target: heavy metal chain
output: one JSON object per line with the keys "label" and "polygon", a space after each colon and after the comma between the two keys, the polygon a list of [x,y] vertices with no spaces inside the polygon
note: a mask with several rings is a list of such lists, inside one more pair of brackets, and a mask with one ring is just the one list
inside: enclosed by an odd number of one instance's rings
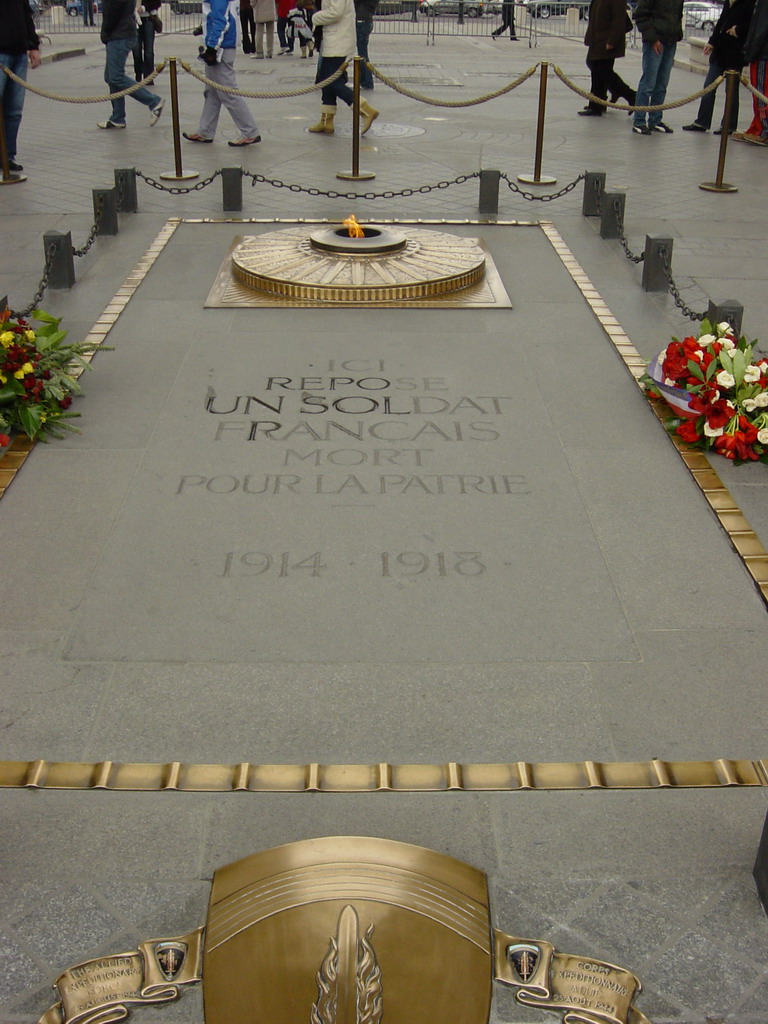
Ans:
{"label": "heavy metal chain", "polygon": [[277,188],[284,188],[290,191],[315,196],[322,196],[334,199],[361,199],[370,200],[382,198],[389,199],[397,197],[407,197],[419,194],[426,194],[437,189],[444,189],[456,184],[460,184],[479,176],[481,172],[473,172],[469,174],[461,175],[450,181],[444,180],[432,185],[426,185],[416,188],[408,188],[397,191],[389,190],[380,193],[370,192],[366,193],[344,192],[314,188],[309,188],[294,184],[287,184],[277,179],[270,179],[258,174],[242,170],[243,177],[252,178],[252,188],[258,183],[267,184]]}
{"label": "heavy metal chain", "polygon": [[673,278],[666,248],[664,245],[660,245],[658,251],[667,280],[668,288],[669,292],[672,296],[675,304],[685,316],[694,321],[702,321],[705,317],[707,313],[698,313],[694,311],[684,303],[680,295],[679,290]]}
{"label": "heavy metal chain", "polygon": [[95,211],[94,222],[90,230],[89,236],[83,246],[78,249],[73,247],[72,252],[74,256],[83,256],[88,252],[97,237],[101,222],[105,204],[105,197],[102,193],[95,197]]}
{"label": "heavy metal chain", "polygon": [[628,260],[636,264],[643,262],[644,258],[644,254],[636,255],[630,250],[624,231],[622,211],[620,201],[615,198],[613,202],[615,216],[618,229],[618,239]]}
{"label": "heavy metal chain", "polygon": [[28,316],[31,312],[37,308],[47,288],[51,269],[53,264],[53,259],[57,249],[56,243],[52,242],[47,249],[44,269],[39,284],[38,288],[33,298],[29,304],[25,309],[18,311],[10,311],[11,315],[15,318]]}
{"label": "heavy metal chain", "polygon": [[144,181],[151,187],[164,192],[175,195],[182,195],[201,190],[212,184],[214,180],[222,174],[221,170],[217,169],[209,177],[198,182],[191,186],[174,186],[170,187],[155,179],[143,174],[140,170],[136,170],[136,176]]}
{"label": "heavy metal chain", "polygon": [[586,172],[582,172],[579,176],[556,193],[541,195],[525,191],[519,188],[515,182],[511,180],[505,172],[501,172],[500,177],[506,182],[509,189],[518,194],[523,198],[530,201],[538,201],[547,202],[555,200],[572,191],[578,184],[586,178]]}

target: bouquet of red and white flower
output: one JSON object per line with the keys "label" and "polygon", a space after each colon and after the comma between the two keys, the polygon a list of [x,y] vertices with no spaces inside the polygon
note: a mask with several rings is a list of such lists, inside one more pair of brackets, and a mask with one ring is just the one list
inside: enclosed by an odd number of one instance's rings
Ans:
{"label": "bouquet of red and white flower", "polygon": [[38,323],[34,326],[27,318],[12,317],[6,309],[0,313],[0,449],[9,446],[11,431],[21,431],[31,438],[63,437],[66,430],[72,431],[77,429],[66,421],[77,414],[68,411],[73,397],[81,392],[76,378],[87,365],[86,359],[99,347],[91,342],[65,343],[67,332],[59,329],[60,320],[38,309],[30,315]]}
{"label": "bouquet of red and white flower", "polygon": [[647,390],[666,401],[679,416],[670,421],[668,429],[693,446],[705,450],[713,450],[738,464],[749,461],[768,462],[768,358],[758,356],[743,336],[738,338],[728,322],[713,325],[703,319],[700,336],[674,340],[649,364],[648,373],[640,379]]}

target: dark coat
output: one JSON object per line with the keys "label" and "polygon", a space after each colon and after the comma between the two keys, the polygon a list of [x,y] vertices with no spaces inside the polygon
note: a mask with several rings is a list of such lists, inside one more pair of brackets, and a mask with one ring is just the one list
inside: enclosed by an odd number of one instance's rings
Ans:
{"label": "dark coat", "polygon": [[0,16],[0,53],[19,55],[29,51],[39,49],[40,42],[36,32],[31,11],[27,0],[3,0],[3,10]]}
{"label": "dark coat", "polygon": [[768,58],[768,0],[757,0],[754,9],[744,48],[744,58],[747,64],[762,58]]}
{"label": "dark coat", "polygon": [[625,0],[592,0],[589,11],[589,22],[584,41],[588,47],[587,60],[604,60],[625,56],[627,20],[627,9]]}
{"label": "dark coat", "polygon": [[642,35],[644,43],[652,44],[658,41],[664,44],[670,44],[678,42],[683,38],[682,9],[682,0],[639,0],[634,13],[634,20]]}
{"label": "dark coat", "polygon": [[[710,63],[714,63],[724,70],[741,70],[746,62],[743,53],[743,48],[749,29],[755,0],[733,0],[725,5],[708,41],[712,48]],[[728,30],[735,26],[736,36],[731,35]]]}
{"label": "dark coat", "polygon": [[130,39],[137,37],[136,14],[136,5],[135,0],[103,0],[103,14],[100,38],[103,43],[120,39]]}

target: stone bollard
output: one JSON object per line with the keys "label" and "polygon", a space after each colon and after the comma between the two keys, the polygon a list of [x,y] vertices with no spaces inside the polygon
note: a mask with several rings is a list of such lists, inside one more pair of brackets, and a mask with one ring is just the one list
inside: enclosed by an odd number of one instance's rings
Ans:
{"label": "stone bollard", "polygon": [[243,207],[242,176],[242,169],[239,167],[230,167],[221,169],[223,211],[241,211]]}
{"label": "stone bollard", "polygon": [[501,172],[498,170],[480,170],[479,201],[478,209],[480,214],[498,214],[499,204],[499,189]]}
{"label": "stone bollard", "polygon": [[601,216],[601,210],[602,200],[605,190],[606,174],[603,172],[591,172],[587,171],[585,176],[584,189],[582,205],[582,215],[586,217],[597,217]]}
{"label": "stone bollard", "polygon": [[600,234],[602,238],[609,239],[619,238],[623,233],[623,224],[626,194],[622,192],[603,192],[601,202],[601,219]]}
{"label": "stone bollard", "polygon": [[744,310],[742,305],[734,300],[727,300],[720,303],[709,302],[706,317],[709,322],[713,324],[718,324],[725,321],[730,324],[737,336],[741,336],[742,328],[743,314]]}
{"label": "stone bollard", "polygon": [[117,203],[117,209],[121,212],[138,213],[137,181],[135,167],[126,169],[115,169],[114,174]]}
{"label": "stone bollard", "polygon": [[[74,253],[72,243],[71,232],[62,233],[57,231],[52,231],[44,234],[44,247],[46,263],[50,260],[50,268],[48,278],[48,287],[62,289],[71,289],[76,282],[74,267]],[[49,257],[49,251],[53,246],[53,250]]]}
{"label": "stone bollard", "polygon": [[93,189],[93,203],[96,228],[96,235],[116,235],[119,229],[118,222],[116,196],[116,191],[114,187],[107,189]]}
{"label": "stone bollard", "polygon": [[566,36],[571,36],[583,34],[579,29],[579,9],[574,7],[567,7],[565,14],[565,32]]}
{"label": "stone bollard", "polygon": [[642,279],[642,287],[646,292],[661,291],[668,291],[668,278],[660,250],[665,249],[667,261],[671,271],[673,239],[668,237],[656,236],[646,236],[643,264]]}

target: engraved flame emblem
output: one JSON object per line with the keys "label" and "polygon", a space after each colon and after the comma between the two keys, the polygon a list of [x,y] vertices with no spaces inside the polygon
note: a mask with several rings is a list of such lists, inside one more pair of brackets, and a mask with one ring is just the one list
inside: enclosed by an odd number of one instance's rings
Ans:
{"label": "engraved flame emblem", "polygon": [[520,982],[527,982],[534,974],[539,961],[540,954],[538,949],[534,946],[530,945],[518,945],[516,946],[510,946],[507,950],[507,957],[517,977]]}
{"label": "engraved flame emblem", "polygon": [[347,228],[349,237],[356,238],[366,237],[363,228],[356,218],[354,214],[350,214],[342,223],[343,226]]}
{"label": "engraved flame emblem", "polygon": [[354,908],[348,904],[342,910],[338,921],[336,935],[331,937],[328,951],[317,973],[318,998],[312,1007],[310,1022],[314,1024],[380,1024],[383,1008],[381,973],[371,941],[374,930],[372,923],[361,937],[358,917]]}

